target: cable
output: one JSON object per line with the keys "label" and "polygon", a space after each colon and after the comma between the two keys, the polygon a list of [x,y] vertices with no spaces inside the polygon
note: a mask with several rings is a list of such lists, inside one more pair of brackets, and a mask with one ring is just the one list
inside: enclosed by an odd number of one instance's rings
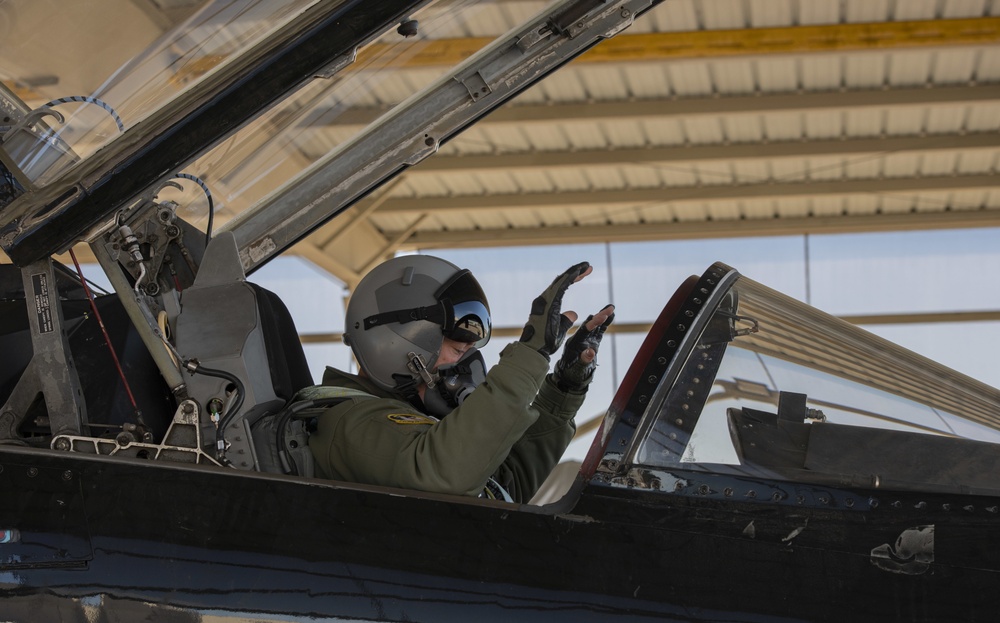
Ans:
{"label": "cable", "polygon": [[214,216],[214,200],[211,192],[208,186],[198,177],[191,174],[183,173],[178,173],[172,177],[193,181],[201,187],[206,196],[208,204],[208,222],[206,228],[206,237],[205,241],[206,247],[211,240]]}
{"label": "cable", "polygon": [[46,108],[51,108],[56,105],[64,103],[77,102],[89,103],[97,105],[109,112],[116,124],[120,132],[125,132],[125,127],[123,121],[115,110],[108,104],[102,100],[88,96],[69,96],[50,101],[42,106]]}
{"label": "cable", "polygon": [[138,261],[139,271],[139,275],[136,280],[134,286],[134,290],[137,296],[141,297],[142,295],[141,286],[142,282],[145,278],[147,273],[146,268],[144,263]]}
{"label": "cable", "polygon": [[[166,312],[161,310],[157,316],[157,325],[161,333],[163,341],[167,344],[169,344],[169,330],[168,317]],[[173,349],[168,349],[168,354],[171,358],[175,366],[179,365],[178,359]]]}
{"label": "cable", "polygon": [[145,424],[133,393],[125,376],[123,369],[112,345],[111,340],[92,294],[88,285],[87,281],[83,276],[81,267],[72,249],[70,249],[69,254],[73,261],[92,310],[101,330],[117,371],[132,405],[136,418],[137,423],[145,428]]}
{"label": "cable", "polygon": [[223,465],[232,465],[225,455],[225,439],[224,430],[239,411],[243,403],[245,391],[243,383],[234,375],[223,370],[208,368],[200,365],[195,359],[184,361],[184,367],[192,374],[202,374],[227,380],[236,387],[236,396],[225,414],[220,421],[216,433],[216,447],[217,457]]}

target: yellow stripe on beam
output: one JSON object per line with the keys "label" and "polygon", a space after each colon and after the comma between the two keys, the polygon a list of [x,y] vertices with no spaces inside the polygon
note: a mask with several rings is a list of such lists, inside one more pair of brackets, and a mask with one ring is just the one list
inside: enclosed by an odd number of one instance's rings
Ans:
{"label": "yellow stripe on beam", "polygon": [[617,37],[604,42],[579,57],[583,62],[633,62],[688,58],[852,51],[899,48],[993,44],[1000,41],[1000,18],[992,18],[845,24],[728,30],[711,30],[641,34]]}
{"label": "yellow stripe on beam", "polygon": [[[723,30],[682,31],[618,35],[599,44],[576,59],[574,63],[622,63],[715,57],[855,51],[881,49],[995,44],[1000,42],[1000,17],[840,24]],[[355,63],[347,67],[344,71],[370,70],[386,68],[409,69],[457,65],[492,42],[492,37],[459,38],[372,44],[362,49]],[[208,55],[188,62],[170,79],[178,86],[190,82],[226,60],[226,55]]]}
{"label": "yellow stripe on beam", "polygon": [[[576,63],[637,62],[676,59],[773,54],[787,54],[920,47],[993,44],[1000,42],[1000,17],[842,24],[725,30],[708,30],[635,34],[622,34],[601,43],[579,57]],[[416,68],[458,64],[490,43],[492,38],[462,38],[433,40],[391,44],[375,44],[364,49],[355,65],[359,68]]]}

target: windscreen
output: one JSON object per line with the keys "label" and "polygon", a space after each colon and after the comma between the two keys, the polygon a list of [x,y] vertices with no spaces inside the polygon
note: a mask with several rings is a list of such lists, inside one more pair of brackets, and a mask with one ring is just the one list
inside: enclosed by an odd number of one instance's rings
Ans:
{"label": "windscreen", "polygon": [[989,480],[1000,451],[1000,392],[741,276],[715,307],[697,339],[693,338],[678,376],[655,411],[655,421],[635,452],[636,465],[756,474],[800,480],[833,481],[906,488],[948,487],[996,488]]}

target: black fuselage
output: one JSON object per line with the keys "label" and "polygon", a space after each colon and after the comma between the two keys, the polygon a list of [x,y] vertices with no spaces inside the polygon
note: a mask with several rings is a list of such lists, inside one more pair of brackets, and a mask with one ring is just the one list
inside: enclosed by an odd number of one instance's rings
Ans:
{"label": "black fuselage", "polygon": [[[991,620],[997,610],[999,500],[821,488],[682,473],[672,491],[652,491],[582,483],[565,500],[545,508],[445,496],[434,496],[229,470],[6,447],[0,450],[0,531],[11,527],[9,542],[0,544],[0,616],[9,621],[72,621],[132,621],[155,615],[185,621],[222,613],[251,620],[502,621],[834,621],[851,620],[896,621]],[[907,556],[897,541],[904,529],[934,526],[933,561],[925,567],[900,558],[900,569],[877,563],[872,550],[887,544],[893,555]]]}

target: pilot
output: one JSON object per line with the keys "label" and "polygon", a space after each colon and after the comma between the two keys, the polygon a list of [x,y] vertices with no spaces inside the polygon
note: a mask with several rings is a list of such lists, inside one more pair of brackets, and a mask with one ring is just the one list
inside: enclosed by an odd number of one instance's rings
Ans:
{"label": "pilot", "polygon": [[473,274],[444,260],[424,255],[397,257],[376,267],[360,282],[347,307],[345,341],[353,350],[361,370],[356,376],[328,367],[322,384],[341,388],[346,399],[322,412],[309,442],[321,477],[370,484],[527,502],[558,462],[575,433],[574,416],[582,404],[596,367],[596,354],[604,333],[614,318],[611,304],[586,320],[567,342],[550,374],[550,357],[555,355],[578,315],[560,310],[566,288],[593,272],[588,262],[577,264],[558,276],[541,296],[534,300],[520,340],[504,347],[498,363],[487,371],[479,349],[490,339],[491,321],[487,299]]}

